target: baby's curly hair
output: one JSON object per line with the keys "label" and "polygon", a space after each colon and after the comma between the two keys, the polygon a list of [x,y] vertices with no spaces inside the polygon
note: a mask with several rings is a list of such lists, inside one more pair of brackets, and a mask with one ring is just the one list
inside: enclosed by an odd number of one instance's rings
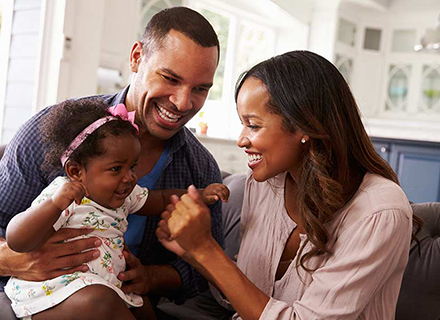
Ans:
{"label": "baby's curly hair", "polygon": [[[93,122],[101,118],[111,115],[107,110],[109,105],[100,100],[94,99],[81,99],[79,100],[68,100],[52,107],[48,114],[42,119],[39,125],[39,129],[41,133],[41,141],[46,149],[44,161],[42,165],[42,170],[52,173],[63,169],[60,159],[63,153],[78,134]],[[104,138],[111,136],[131,135],[137,138],[137,131],[130,122],[120,119],[108,122],[100,127],[87,137],[83,143],[72,153],[69,159],[87,167],[87,163],[89,159],[101,155],[105,153],[101,143]]]}

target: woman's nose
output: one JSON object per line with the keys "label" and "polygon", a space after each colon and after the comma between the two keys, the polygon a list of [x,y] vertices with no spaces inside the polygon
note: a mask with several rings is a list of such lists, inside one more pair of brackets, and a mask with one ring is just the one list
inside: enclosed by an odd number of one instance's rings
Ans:
{"label": "woman's nose", "polygon": [[250,143],[250,141],[246,134],[245,134],[244,130],[243,130],[240,135],[237,141],[237,146],[241,148],[244,148],[249,147]]}

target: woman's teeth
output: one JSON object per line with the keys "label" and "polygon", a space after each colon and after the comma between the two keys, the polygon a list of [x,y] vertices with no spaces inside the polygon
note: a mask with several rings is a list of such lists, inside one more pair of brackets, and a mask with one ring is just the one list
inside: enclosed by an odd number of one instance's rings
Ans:
{"label": "woman's teeth", "polygon": [[262,159],[262,155],[260,154],[248,154],[248,161],[251,162],[256,162],[261,160]]}
{"label": "woman's teeth", "polygon": [[158,113],[160,117],[164,120],[168,122],[174,123],[178,121],[181,117],[181,116],[174,114],[168,111],[159,105],[155,105],[157,106]]}

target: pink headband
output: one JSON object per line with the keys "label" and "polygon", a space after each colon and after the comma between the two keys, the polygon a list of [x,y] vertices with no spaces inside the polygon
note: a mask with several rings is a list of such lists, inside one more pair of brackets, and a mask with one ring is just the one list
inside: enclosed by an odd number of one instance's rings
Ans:
{"label": "pink headband", "polygon": [[87,138],[89,136],[100,127],[108,122],[115,120],[119,118],[123,120],[128,121],[134,126],[138,134],[139,132],[138,126],[134,123],[135,115],[135,111],[128,112],[124,104],[118,104],[118,105],[108,108],[108,112],[113,115],[104,117],[97,120],[88,126],[79,134],[74,139],[63,153],[60,160],[64,169],[65,164],[72,154]]}

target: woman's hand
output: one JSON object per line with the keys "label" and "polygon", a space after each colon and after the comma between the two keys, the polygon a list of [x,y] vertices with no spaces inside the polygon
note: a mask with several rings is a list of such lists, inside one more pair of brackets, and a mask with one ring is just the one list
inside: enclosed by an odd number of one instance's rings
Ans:
{"label": "woman's hand", "polygon": [[172,197],[172,203],[168,206],[166,211],[161,215],[163,219],[159,224],[157,234],[162,244],[168,249],[180,256],[186,260],[190,258],[196,253],[214,242],[211,232],[211,221],[210,212],[208,208],[201,198],[198,191],[194,186],[189,186],[187,194],[183,195],[178,201],[177,197]]}
{"label": "woman's hand", "polygon": [[189,253],[180,246],[177,241],[172,238],[170,231],[168,227],[168,221],[171,216],[171,214],[175,209],[175,204],[179,203],[179,198],[174,194],[171,198],[171,203],[167,206],[165,211],[161,215],[162,219],[159,223],[156,232],[159,242],[168,250],[174,253],[183,259],[189,261],[190,257]]}

